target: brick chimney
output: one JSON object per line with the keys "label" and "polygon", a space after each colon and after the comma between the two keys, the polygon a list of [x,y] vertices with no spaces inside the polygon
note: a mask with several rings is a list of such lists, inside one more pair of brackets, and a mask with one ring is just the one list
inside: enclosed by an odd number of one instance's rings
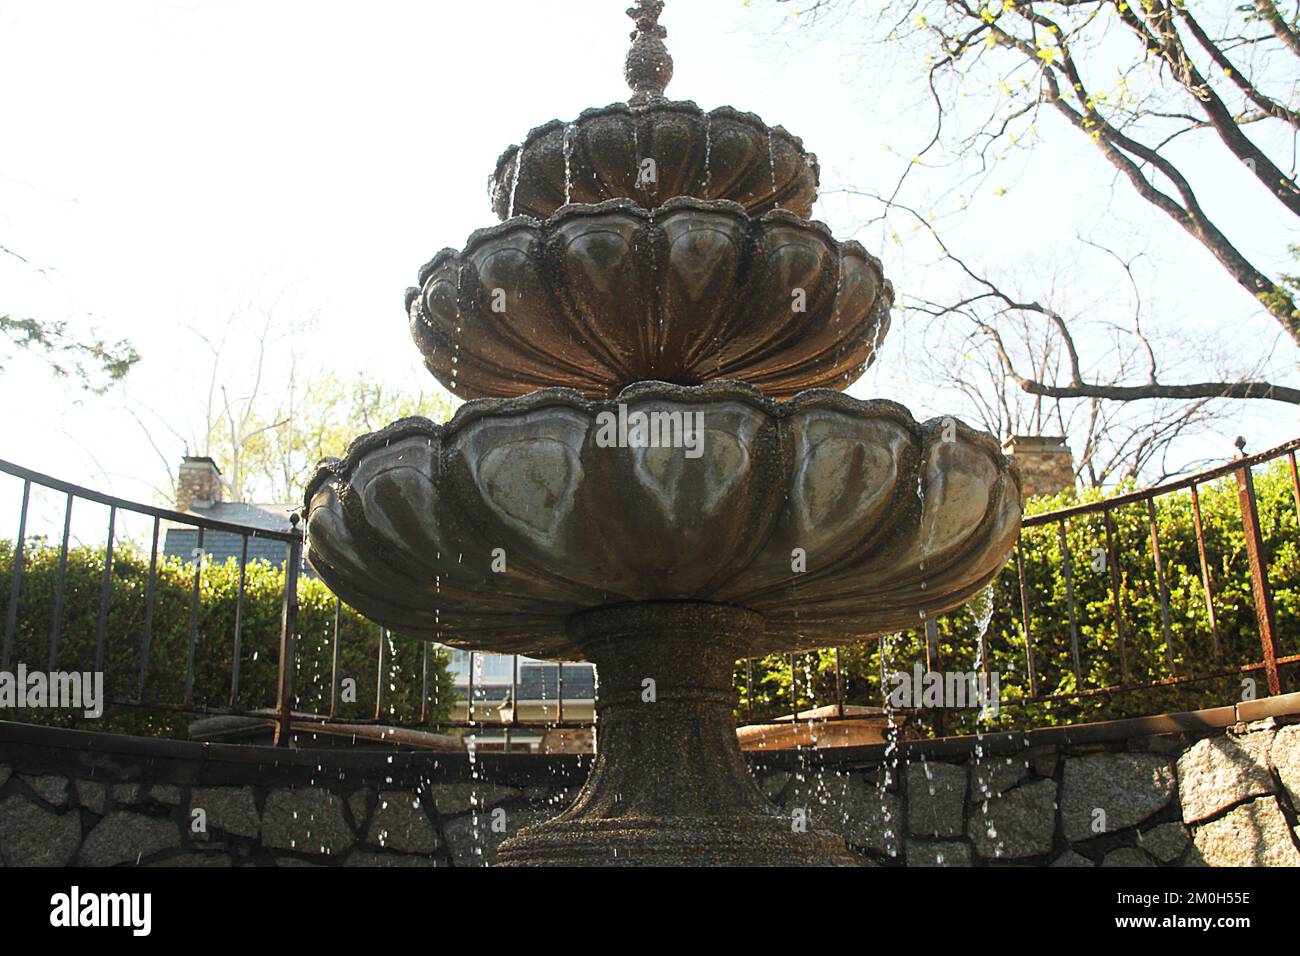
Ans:
{"label": "brick chimney", "polygon": [[175,506],[177,511],[186,512],[196,508],[201,509],[210,507],[222,500],[220,469],[212,458],[204,456],[185,456],[178,470],[177,492]]}
{"label": "brick chimney", "polygon": [[1064,436],[1012,436],[1003,443],[1003,451],[1017,462],[1022,480],[1022,490],[1024,499],[1039,495],[1052,495],[1075,487],[1075,479],[1072,453]]}

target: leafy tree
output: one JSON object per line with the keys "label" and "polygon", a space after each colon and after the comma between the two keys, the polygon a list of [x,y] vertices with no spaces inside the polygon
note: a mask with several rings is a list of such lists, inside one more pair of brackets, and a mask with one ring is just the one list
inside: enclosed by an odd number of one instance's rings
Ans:
{"label": "leafy tree", "polygon": [[99,395],[125,376],[140,357],[127,340],[109,342],[94,336],[86,337],[75,332],[64,321],[43,321],[0,314],[0,334],[8,343],[0,346],[0,372],[4,371],[5,364],[18,352],[36,352],[57,378],[73,378],[82,389]]}

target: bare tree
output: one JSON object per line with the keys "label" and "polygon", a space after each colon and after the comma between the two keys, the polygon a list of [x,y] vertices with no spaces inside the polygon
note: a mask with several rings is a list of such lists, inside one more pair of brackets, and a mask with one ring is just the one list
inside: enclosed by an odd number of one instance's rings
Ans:
{"label": "bare tree", "polygon": [[[1293,140],[1300,127],[1300,92],[1295,81],[1300,60],[1296,10],[1285,12],[1268,0],[1228,8],[1216,17],[1177,0],[981,0],[903,0],[868,6],[856,0],[777,0],[796,4],[803,24],[870,25],[866,43],[900,45],[922,52],[928,60],[926,79],[934,117],[931,136],[916,158],[918,163],[942,153],[976,157],[975,179],[982,178],[1003,151],[1031,141],[1043,109],[1059,115],[1116,170],[1145,202],[1174,221],[1213,255],[1223,270],[1260,302],[1299,345],[1300,317],[1293,297],[1294,283],[1269,276],[1245,255],[1204,208],[1192,173],[1172,155],[1171,144],[1191,135],[1240,163],[1281,210],[1300,217]],[[1136,392],[1111,391],[1108,398],[1204,397],[1214,388],[1145,385]],[[959,117],[977,119],[955,130],[957,100],[984,84],[997,91],[985,113],[967,105]],[[1087,383],[1072,381],[1062,387],[1072,395],[1087,396],[1096,390]],[[1262,389],[1238,382],[1235,397],[1263,397]],[[897,200],[909,168],[886,199]]]}

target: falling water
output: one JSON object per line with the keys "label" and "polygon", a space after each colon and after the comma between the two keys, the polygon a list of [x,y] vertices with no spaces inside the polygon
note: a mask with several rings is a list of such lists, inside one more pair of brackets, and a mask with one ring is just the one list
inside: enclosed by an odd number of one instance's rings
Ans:
{"label": "falling water", "polygon": [[516,194],[520,176],[524,153],[524,148],[521,144],[516,150],[514,166],[512,170],[511,179],[507,218],[513,218],[514,214]]}
{"label": "falling water", "polygon": [[[774,198],[777,192],[777,181],[772,131],[769,127],[767,131],[767,146],[769,166],[771,178],[771,193]],[[775,202],[775,206],[779,209],[779,202]]]}
{"label": "falling water", "polygon": [[[994,855],[1001,856],[1004,846],[998,835],[996,827],[989,818],[989,802],[996,795],[991,788],[993,768],[985,763],[984,741],[988,716],[983,708],[976,715],[974,782],[981,792],[981,811],[988,836],[997,841]],[[990,583],[970,605],[977,631],[977,653],[974,670],[978,676],[986,662],[986,637],[995,609],[995,591]]]}
{"label": "falling water", "polygon": [[634,183],[637,188],[646,188],[641,180],[641,159],[639,143],[639,135],[637,126],[634,124],[632,129],[633,137],[633,142],[634,162],[633,167]]}
{"label": "falling water", "polygon": [[576,126],[572,123],[568,123],[564,128],[562,148],[564,160],[564,205],[570,204],[572,180],[571,163],[573,149],[573,134]]}
{"label": "falling water", "polygon": [[704,183],[702,191],[704,198],[709,198],[709,191],[711,184],[711,113],[705,113],[705,160],[704,158],[705,174]]}
{"label": "falling water", "polygon": [[[477,760],[477,735],[475,731],[476,724],[473,707],[475,693],[470,693],[467,703],[467,722],[470,726],[470,732],[464,737],[467,752],[472,784],[479,784],[484,778]],[[477,858],[482,858],[484,851],[484,836],[480,827],[480,786],[472,786],[470,794],[470,832],[473,843],[472,855]],[[471,653],[471,663],[470,686],[476,690],[482,686],[482,654]]]}
{"label": "falling water", "polygon": [[899,737],[899,728],[895,721],[891,702],[885,686],[885,679],[888,672],[886,661],[890,642],[899,635],[894,634],[880,638],[880,652],[882,687],[882,708],[886,721],[885,738],[886,746],[880,772],[877,777],[877,788],[881,806],[881,815],[885,825],[884,833],[889,854],[893,856],[897,856],[897,847],[892,843],[893,831],[890,825],[891,817],[888,800],[888,791],[898,771],[899,759],[898,747]]}

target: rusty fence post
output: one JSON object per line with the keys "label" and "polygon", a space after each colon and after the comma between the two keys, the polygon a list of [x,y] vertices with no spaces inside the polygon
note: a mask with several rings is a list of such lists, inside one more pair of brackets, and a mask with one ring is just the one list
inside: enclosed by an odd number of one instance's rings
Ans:
{"label": "rusty fence post", "polygon": [[291,712],[293,689],[293,674],[296,661],[296,628],[298,605],[298,585],[299,571],[302,559],[302,533],[296,529],[300,517],[294,513],[289,519],[293,528],[293,536],[287,545],[287,558],[279,653],[277,723],[274,742],[276,747],[288,747],[291,739]]}
{"label": "rusty fence post", "polygon": [[[1277,663],[1276,627],[1272,599],[1267,578],[1267,564],[1250,464],[1244,464],[1235,471],[1238,490],[1238,496],[1251,578],[1253,600],[1263,653],[1263,663],[1270,695],[1280,695],[1282,688]],[[1244,458],[1244,439],[1238,437],[1236,444]]]}

